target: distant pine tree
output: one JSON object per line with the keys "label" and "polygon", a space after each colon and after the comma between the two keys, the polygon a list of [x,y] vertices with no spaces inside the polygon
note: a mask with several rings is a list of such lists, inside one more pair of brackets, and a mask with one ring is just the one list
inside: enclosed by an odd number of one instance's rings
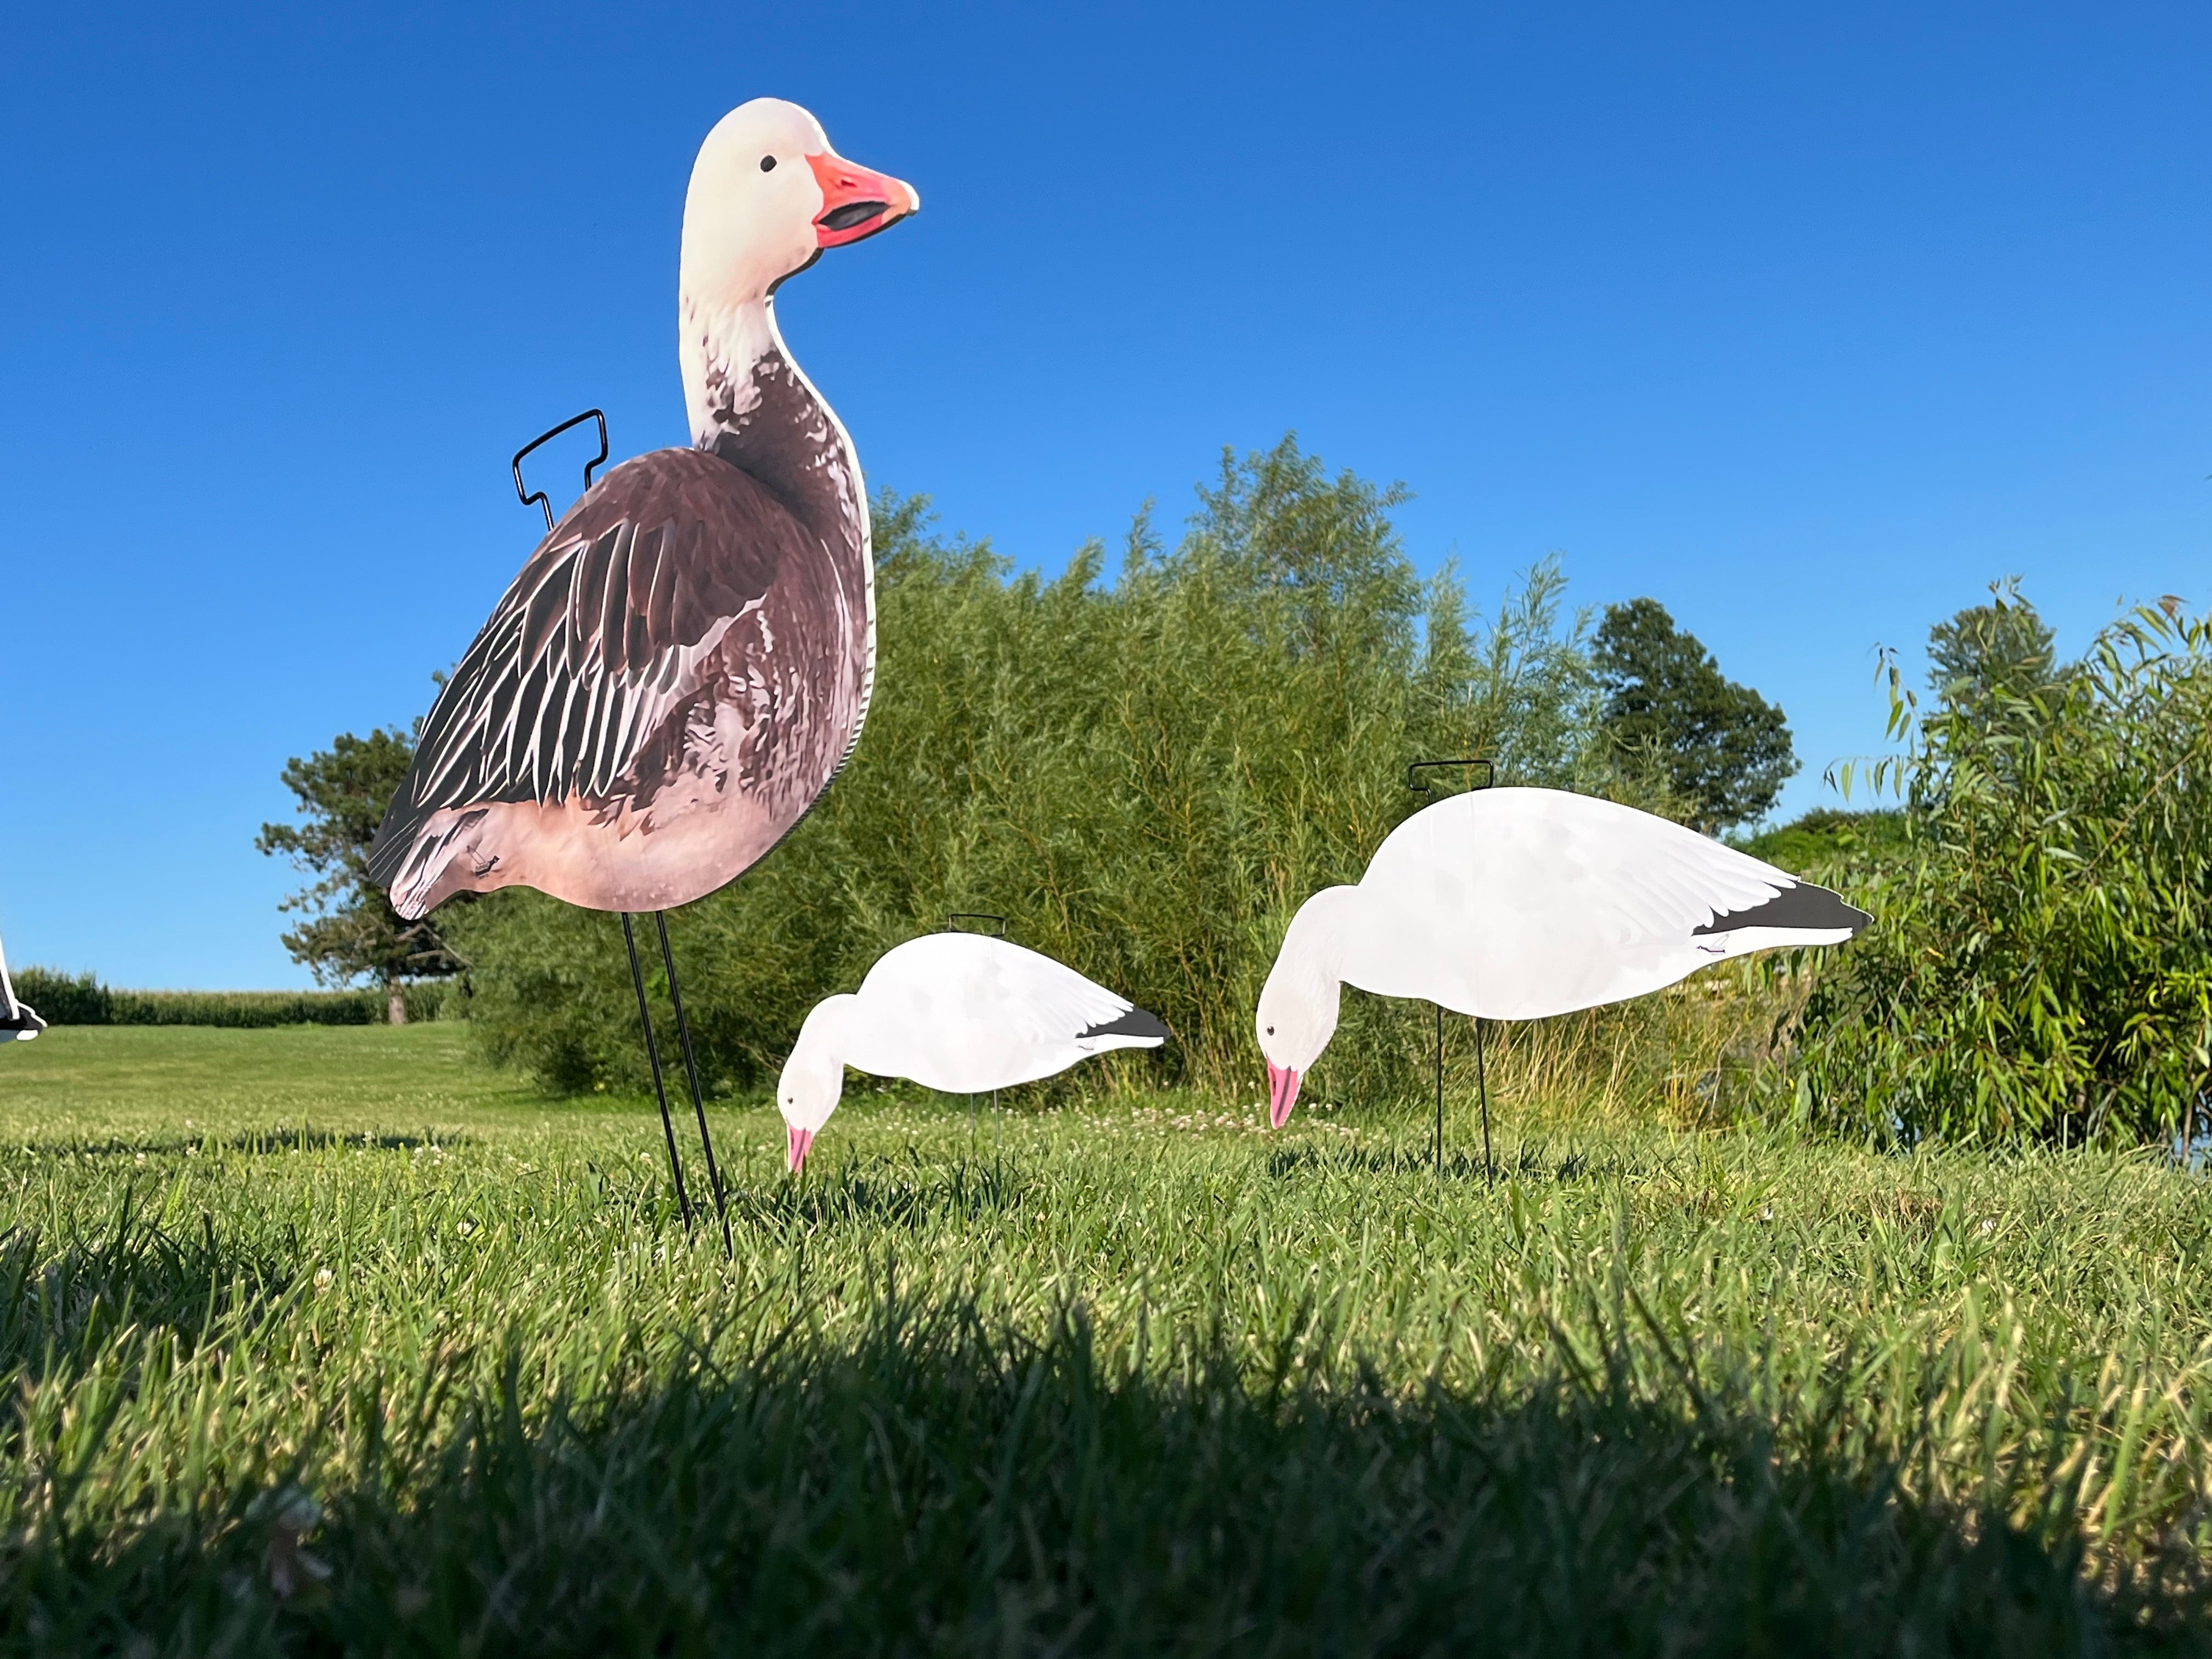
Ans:
{"label": "distant pine tree", "polygon": [[1782,709],[1723,675],[1711,653],[1694,636],[1677,628],[1668,612],[1655,599],[1643,598],[1608,607],[1592,641],[1592,661],[1605,696],[1602,725],[1620,748],[1656,765],[1693,823],[1710,834],[1757,820],[1771,807],[1784,782],[1799,769]]}
{"label": "distant pine tree", "polygon": [[393,911],[384,890],[368,876],[366,855],[392,794],[403,781],[414,750],[410,735],[399,730],[373,730],[365,739],[347,732],[336,738],[329,750],[289,760],[282,775],[307,823],[299,826],[264,823],[255,844],[264,855],[283,854],[320,878],[282,902],[282,910],[308,913],[306,920],[282,937],[292,958],[309,967],[319,983],[337,986],[367,976],[386,990],[390,1023],[404,1024],[404,980],[451,976],[462,966],[433,918],[408,922]]}

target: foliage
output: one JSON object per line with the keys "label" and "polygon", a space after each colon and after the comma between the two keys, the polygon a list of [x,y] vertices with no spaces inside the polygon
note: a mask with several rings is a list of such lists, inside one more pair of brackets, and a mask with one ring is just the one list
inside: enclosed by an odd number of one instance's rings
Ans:
{"label": "foliage", "polygon": [[2019,592],[2017,578],[1992,586],[1990,604],[1966,608],[1930,629],[1929,684],[1939,706],[1953,711],[1974,726],[1988,727],[1999,719],[2003,703],[2029,697],[2057,678],[2055,635]]}
{"label": "foliage", "polygon": [[61,1031],[9,1054],[0,1144],[0,1628],[21,1652],[533,1652],[2024,1653],[2186,1650],[2202,1638],[2212,1451],[2208,1212],[2195,1180],[2141,1155],[1877,1157],[1838,1143],[1617,1126],[1577,1135],[1500,1100],[1501,1182],[1427,1168],[1425,1113],[1300,1115],[1285,1133],[1188,1095],[1006,1118],[1002,1157],[942,1106],[871,1090],[835,1118],[804,1185],[785,1180],[773,1112],[713,1113],[734,1192],[732,1261],[710,1228],[685,1239],[667,1206],[656,1115],[642,1099],[547,1114],[510,1081],[461,1066],[460,1033],[434,1027],[288,1032]]}
{"label": "foliage", "polygon": [[1782,869],[1833,886],[1834,879],[1854,880],[1869,872],[1864,867],[1901,854],[1906,843],[1903,812],[1896,809],[1862,811],[1818,806],[1788,823],[1733,842],[1743,850]]}
{"label": "foliage", "polygon": [[[33,966],[15,975],[19,994],[53,1025],[188,1025],[254,1029],[294,1024],[353,1025],[371,1024],[388,1018],[388,999],[383,991],[258,992],[133,991],[107,988],[91,973],[71,975]],[[447,987],[433,984],[404,988],[405,1012],[411,1019],[436,1018],[447,1002]]]}
{"label": "foliage", "polygon": [[404,780],[414,749],[409,734],[395,730],[373,730],[366,738],[342,732],[329,750],[288,761],[282,778],[296,796],[305,825],[264,824],[255,843],[264,855],[283,854],[319,879],[283,901],[281,909],[307,913],[307,919],[283,936],[292,958],[310,968],[319,984],[337,985],[369,976],[385,988],[394,1024],[404,1018],[401,980],[447,976],[464,965],[447,944],[440,919],[403,920],[392,907],[383,889],[368,876],[367,854],[392,797]]}
{"label": "foliage", "polygon": [[37,1010],[48,1024],[106,1024],[112,1022],[112,993],[89,971],[75,975],[33,965],[16,969],[10,977],[17,997]]}
{"label": "foliage", "polygon": [[1991,671],[1970,696],[1948,695],[1924,715],[1890,669],[1893,729],[1911,748],[1875,775],[1905,795],[1905,852],[1857,895],[1878,922],[1823,973],[1806,1009],[1795,1106],[1814,1121],[1879,1138],[2171,1142],[2189,1127],[2212,1079],[2212,641],[2204,623],[2145,608],[2110,626],[2081,663],[2055,675],[2032,653],[2013,657],[2028,678],[2017,687]]}
{"label": "foliage", "polygon": [[[1160,1058],[1117,1060],[1120,1076],[1169,1076],[1248,1088],[1257,1069],[1249,1012],[1291,913],[1316,888],[1357,878],[1379,842],[1421,801],[1404,784],[1411,760],[1494,756],[1501,781],[1613,788],[1577,625],[1559,619],[1560,576],[1548,563],[1533,570],[1487,625],[1471,622],[1455,574],[1419,581],[1389,521],[1401,494],[1325,468],[1288,438],[1270,453],[1224,459],[1179,546],[1167,550],[1141,514],[1110,583],[1099,545],[1085,546],[1056,580],[1009,570],[987,547],[932,538],[919,499],[878,502],[879,673],[867,726],[851,764],[786,844],[736,884],[671,918],[688,1008],[707,1071],[726,1085],[773,1078],[808,1006],[830,991],[851,988],[880,952],[963,910],[1005,914],[1015,939],[1066,961],[1161,1015],[1176,1035]],[[616,920],[510,891],[475,907],[457,938],[477,966],[473,1019],[494,1052],[562,1088],[635,1085],[642,1073],[631,990]],[[1419,1088],[1427,1012],[1352,994],[1346,1024],[1313,1086],[1325,1093]]]}
{"label": "foliage", "polygon": [[1797,766],[1783,712],[1749,688],[1725,679],[1709,650],[1676,624],[1658,601],[1645,598],[1608,606],[1593,639],[1593,659],[1604,696],[1603,726],[1627,757],[1655,767],[1692,820],[1710,834],[1763,817]]}

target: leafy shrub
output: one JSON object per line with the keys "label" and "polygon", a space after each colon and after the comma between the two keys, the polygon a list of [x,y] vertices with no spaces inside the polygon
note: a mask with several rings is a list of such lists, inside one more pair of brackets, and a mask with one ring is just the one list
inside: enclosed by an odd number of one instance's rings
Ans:
{"label": "leafy shrub", "polygon": [[2112,624],[2081,663],[2058,674],[2029,652],[2017,677],[1992,655],[1968,697],[1947,696],[1924,715],[1892,670],[1893,730],[1911,740],[1908,753],[1875,772],[1905,795],[1903,849],[1857,895],[1877,924],[1821,973],[1805,1010],[1793,1105],[1810,1121],[1883,1140],[2027,1138],[2056,1142],[2168,1141],[2188,1125],[2212,1080],[2212,640],[2206,624],[2146,608]]}
{"label": "leafy shrub", "polygon": [[49,1024],[103,1024],[111,1023],[111,994],[90,971],[76,975],[28,965],[9,975],[17,998],[31,1006]]}
{"label": "leafy shrub", "polygon": [[[918,498],[877,503],[880,667],[866,732],[848,768],[785,844],[743,879],[671,920],[702,1065],[725,1086],[773,1078],[807,1008],[824,994],[853,987],[880,952],[965,910],[1005,914],[1015,939],[1066,961],[1164,1017],[1176,1036],[1160,1056],[1110,1062],[1187,1080],[1255,1086],[1250,1010],[1291,914],[1317,887],[1356,879],[1382,837],[1423,800],[1405,787],[1410,760],[1495,756],[1500,781],[1614,789],[1579,622],[1560,621],[1561,577],[1549,563],[1531,571],[1487,628],[1472,628],[1455,574],[1419,580],[1389,523],[1401,495],[1324,467],[1287,439],[1270,453],[1224,460],[1179,547],[1165,550],[1141,514],[1110,582],[1102,546],[1086,545],[1057,579],[1018,576],[987,547],[933,539]],[[562,1088],[636,1083],[643,1066],[618,921],[510,889],[455,921],[457,945],[476,966],[473,1020],[493,1052]],[[1312,1086],[1338,1095],[1421,1087],[1430,1012],[1347,993],[1345,1024]]]}
{"label": "leafy shrub", "polygon": [[1864,866],[1878,863],[1901,852],[1906,843],[1903,812],[1895,809],[1856,811],[1823,807],[1812,809],[1786,824],[1748,836],[1729,838],[1744,851],[1792,873],[1832,884],[1829,877],[1847,880]]}

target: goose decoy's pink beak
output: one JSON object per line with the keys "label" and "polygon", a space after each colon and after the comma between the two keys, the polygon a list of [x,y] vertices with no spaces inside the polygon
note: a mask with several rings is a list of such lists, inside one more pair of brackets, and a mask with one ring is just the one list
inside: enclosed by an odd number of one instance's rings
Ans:
{"label": "goose decoy's pink beak", "polygon": [[793,1176],[799,1173],[812,1146],[815,1136],[814,1132],[787,1124],[787,1169]]}
{"label": "goose decoy's pink beak", "polygon": [[855,164],[831,153],[806,156],[824,198],[822,211],[814,219],[818,246],[825,249],[858,242],[919,210],[919,192],[904,182]]}
{"label": "goose decoy's pink beak", "polygon": [[1277,1066],[1271,1061],[1267,1065],[1271,1126],[1279,1129],[1284,1126],[1289,1118],[1299,1089],[1300,1073],[1294,1069]]}

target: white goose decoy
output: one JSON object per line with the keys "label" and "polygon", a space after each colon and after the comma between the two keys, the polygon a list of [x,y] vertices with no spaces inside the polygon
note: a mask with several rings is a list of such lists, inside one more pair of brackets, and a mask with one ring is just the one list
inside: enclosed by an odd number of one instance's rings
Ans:
{"label": "white goose decoy", "polygon": [[682,905],[733,880],[795,826],[854,747],[870,698],[875,661],[873,566],[865,485],[846,429],[787,354],[773,312],[775,289],[831,249],[872,236],[919,210],[913,187],[837,156],[816,118],[796,104],[762,98],[725,116],[702,143],[685,200],[679,268],[679,359],[694,447],[655,451],[614,466],[574,505],[531,556],[439,695],[368,858],[401,915],[416,919],[453,894],[524,884],[586,908],[642,913]]}
{"label": "white goose decoy", "polygon": [[0,951],[0,1040],[27,1041],[35,1038],[47,1024],[30,1006],[16,998],[7,969],[3,951]]}
{"label": "white goose decoy", "polygon": [[1529,1020],[1632,999],[1664,988],[1710,963],[1768,949],[1844,943],[1872,919],[1837,896],[1686,828],[1619,804],[1544,788],[1498,787],[1455,795],[1415,813],[1384,840],[1358,885],[1327,888],[1310,897],[1294,916],[1258,1001],[1255,1029],[1269,1071],[1271,1123],[1279,1128],[1289,1117],[1302,1079],[1334,1034],[1342,984],[1387,996],[1423,1000],[1476,1018]]}
{"label": "white goose decoy", "polygon": [[872,964],[856,994],[831,995],[811,1009],[779,1079],[778,1104],[787,1127],[787,1168],[796,1174],[840,1099],[844,1067],[911,1080],[945,1092],[975,1094],[1050,1077],[1094,1054],[1121,1048],[1158,1048],[1170,1032],[1156,1017],[1050,957],[987,934],[946,933],[923,936],[894,948]]}

